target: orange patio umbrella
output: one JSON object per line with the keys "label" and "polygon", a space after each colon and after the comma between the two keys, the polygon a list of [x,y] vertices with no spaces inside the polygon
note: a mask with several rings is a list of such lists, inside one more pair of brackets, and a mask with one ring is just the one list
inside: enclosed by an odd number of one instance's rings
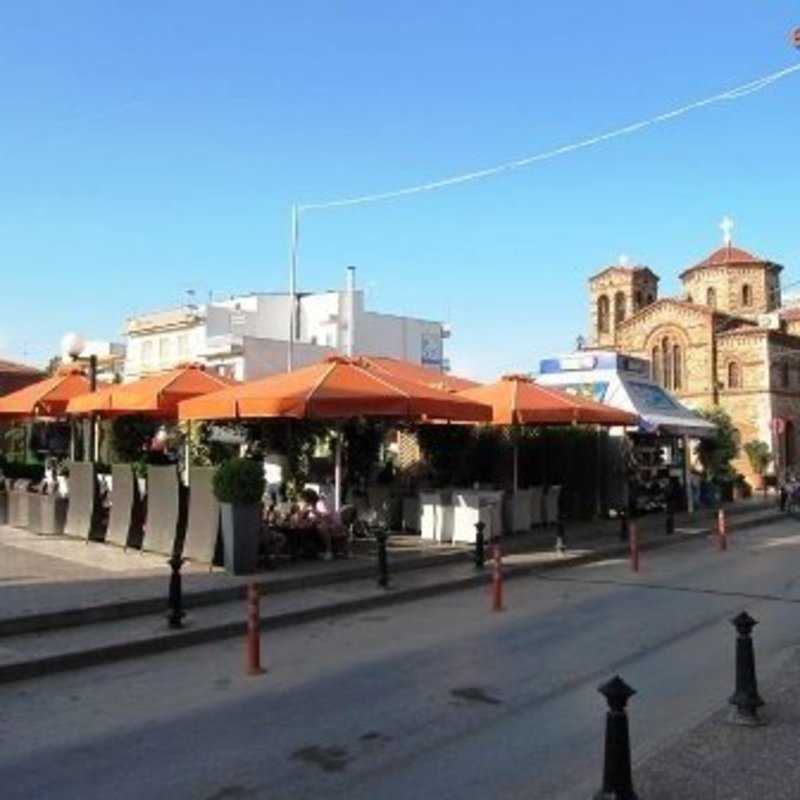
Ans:
{"label": "orange patio umbrella", "polygon": [[63,416],[71,399],[89,391],[90,383],[87,377],[77,368],[67,367],[59,370],[55,375],[6,395],[0,398],[0,418],[21,419],[33,417],[58,417]]}
{"label": "orange patio umbrella", "polygon": [[[545,425],[590,424],[606,426],[630,426],[638,424],[638,416],[561,390],[536,384],[531,378],[523,375],[506,375],[495,383],[461,391],[460,396],[490,405],[492,409],[492,423],[498,425]],[[518,489],[518,445],[514,442],[514,489]]]}
{"label": "orange patio umbrella", "polygon": [[179,406],[179,419],[295,418],[342,419],[364,416],[420,420],[433,419],[483,422],[492,420],[492,409],[482,402],[396,375],[370,365],[368,359],[335,356],[295,371],[274,375],[182,402]]}
{"label": "orange patio umbrella", "polygon": [[[480,422],[491,421],[492,409],[483,403],[394,374],[370,365],[368,359],[336,356],[292,372],[279,374],[179,403],[179,419],[309,418],[339,420],[361,416],[416,420],[451,420]],[[335,487],[335,502],[338,510],[340,501],[341,474],[339,441],[337,437]]]}
{"label": "orange patio umbrella", "polygon": [[446,373],[442,371],[411,362],[384,356],[360,356],[361,360],[369,366],[400,378],[413,381],[444,390],[458,392],[463,390],[480,386],[478,382]]}
{"label": "orange patio umbrella", "polygon": [[73,398],[67,407],[67,413],[74,415],[84,415],[115,416],[129,414],[141,414],[163,418],[177,418],[177,407],[180,402],[231,386],[231,381],[196,365],[187,365],[140,379],[129,383],[105,385],[96,391]]}

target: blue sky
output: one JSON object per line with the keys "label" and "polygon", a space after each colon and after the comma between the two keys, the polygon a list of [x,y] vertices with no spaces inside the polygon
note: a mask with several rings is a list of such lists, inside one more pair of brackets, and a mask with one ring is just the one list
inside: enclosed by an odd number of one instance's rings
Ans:
{"label": "blue sky", "polygon": [[[200,295],[286,288],[290,205],[391,189],[521,157],[653,115],[800,61],[787,36],[800,21],[798,2],[568,2],[291,2],[28,2],[0,9],[0,298],[0,355],[42,362],[56,350],[63,331],[76,328],[89,338],[119,338],[123,318],[132,312],[173,305],[189,286]],[[586,277],[625,253],[659,272],[665,293],[677,289],[677,273],[719,245],[722,214],[735,218],[734,242],[785,264],[785,282],[800,281],[800,73],[758,94],[704,110],[657,128],[485,181],[370,206],[308,213],[303,219],[299,285],[306,290],[342,285],[346,264],[355,264],[375,309],[449,320],[454,332],[448,348],[455,370],[484,377],[534,367],[541,356],[569,348],[586,324]]]}

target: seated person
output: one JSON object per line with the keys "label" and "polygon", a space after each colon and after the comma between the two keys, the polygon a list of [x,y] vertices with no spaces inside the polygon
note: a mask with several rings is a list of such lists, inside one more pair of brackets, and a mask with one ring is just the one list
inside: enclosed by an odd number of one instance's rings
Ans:
{"label": "seated person", "polygon": [[345,557],[349,556],[349,537],[337,514],[331,512],[323,499],[314,490],[306,489],[301,494],[301,502],[297,512],[296,518],[300,527],[313,527],[317,532],[324,548],[323,559],[330,560],[333,556],[333,547],[335,543],[338,551],[342,551]]}

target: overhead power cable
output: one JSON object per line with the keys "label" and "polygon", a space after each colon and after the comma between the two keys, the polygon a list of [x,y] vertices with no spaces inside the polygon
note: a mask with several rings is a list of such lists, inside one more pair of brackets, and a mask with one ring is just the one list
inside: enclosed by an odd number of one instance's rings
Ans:
{"label": "overhead power cable", "polygon": [[481,179],[518,169],[583,149],[660,124],[713,104],[737,100],[759,91],[780,80],[800,70],[800,63],[711,96],[643,120],[569,144],[494,166],[400,189],[329,201],[297,205],[296,210],[300,212],[358,205],[387,200],[440,189]]}

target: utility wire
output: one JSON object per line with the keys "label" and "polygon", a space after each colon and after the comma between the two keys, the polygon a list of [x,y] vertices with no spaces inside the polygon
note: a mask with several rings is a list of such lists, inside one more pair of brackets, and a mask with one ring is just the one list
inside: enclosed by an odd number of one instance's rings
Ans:
{"label": "utility wire", "polygon": [[551,159],[660,124],[713,104],[737,100],[759,91],[776,82],[800,70],[800,63],[778,71],[744,84],[647,119],[570,144],[491,167],[438,180],[396,190],[316,203],[303,204],[296,207],[297,211],[308,211],[359,205],[407,196],[448,187],[489,177]]}

